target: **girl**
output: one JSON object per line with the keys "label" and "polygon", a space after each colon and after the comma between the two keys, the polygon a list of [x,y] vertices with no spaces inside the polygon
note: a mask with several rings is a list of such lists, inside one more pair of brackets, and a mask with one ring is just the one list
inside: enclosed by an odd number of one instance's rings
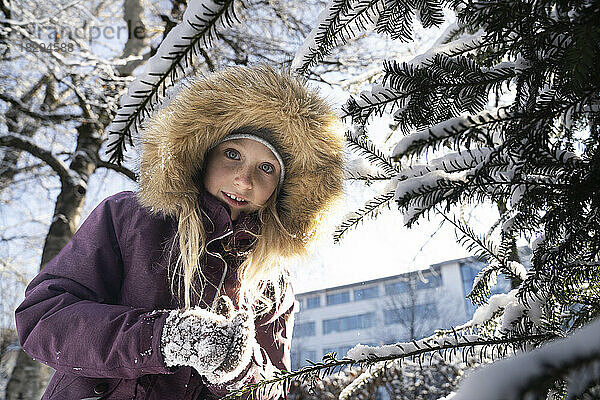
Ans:
{"label": "girl", "polygon": [[[204,399],[222,396],[232,389],[261,379],[276,368],[289,370],[294,297],[284,268],[279,261],[282,256],[302,255],[317,236],[321,221],[342,194],[343,139],[339,134],[339,122],[329,105],[291,76],[263,66],[250,68],[234,67],[195,81],[149,122],[142,139],[139,192],[121,192],[104,200],[89,216],[71,240],[29,285],[23,302],[15,312],[20,343],[29,355],[57,370],[42,399]],[[284,389],[280,390],[269,398],[284,396]]]}

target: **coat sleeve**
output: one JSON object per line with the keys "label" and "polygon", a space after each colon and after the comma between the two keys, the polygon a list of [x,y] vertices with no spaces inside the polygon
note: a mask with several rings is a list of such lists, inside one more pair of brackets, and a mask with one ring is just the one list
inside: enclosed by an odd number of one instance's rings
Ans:
{"label": "coat sleeve", "polygon": [[133,201],[131,195],[118,194],[105,200],[94,210],[59,254],[49,262],[27,287],[24,300],[16,310],[16,323],[20,343],[27,354],[57,370],[87,377],[107,377],[134,378],[147,374],[163,374],[171,372],[165,365],[159,348],[160,334],[167,312],[132,307],[118,304],[120,289],[124,270],[120,247],[126,240],[128,223],[131,218],[131,207],[127,207],[127,202]]}
{"label": "coat sleeve", "polygon": [[[227,387],[245,385],[259,382],[269,375],[273,368],[290,371],[291,365],[290,352],[294,320],[294,315],[296,311],[295,298],[290,283],[284,299],[279,308],[279,312],[272,313],[256,321],[256,340],[260,347],[260,354],[255,354],[251,365],[237,379],[222,385],[207,385],[211,393],[219,398],[229,394]],[[261,396],[261,400],[284,399],[289,389],[281,386]],[[241,397],[245,399],[256,398],[248,394]]]}

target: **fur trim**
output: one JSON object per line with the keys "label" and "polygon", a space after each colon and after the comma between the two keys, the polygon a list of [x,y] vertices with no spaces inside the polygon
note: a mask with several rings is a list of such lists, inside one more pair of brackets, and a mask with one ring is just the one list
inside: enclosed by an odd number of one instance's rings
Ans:
{"label": "fur trim", "polygon": [[292,235],[289,240],[281,241],[278,249],[272,249],[282,255],[301,255],[314,237],[321,220],[342,195],[344,144],[339,119],[328,104],[314,91],[308,89],[297,79],[286,73],[280,73],[267,66],[252,67],[232,67],[205,77],[199,77],[175,96],[172,102],[151,119],[142,137],[142,152],[140,170],[140,203],[154,211],[177,217],[184,203],[191,207],[197,204],[198,190],[194,184],[193,175],[202,168],[207,150],[233,132],[242,128],[266,128],[273,132],[272,144],[282,151],[286,166],[286,175],[277,200],[277,208],[283,227]]}

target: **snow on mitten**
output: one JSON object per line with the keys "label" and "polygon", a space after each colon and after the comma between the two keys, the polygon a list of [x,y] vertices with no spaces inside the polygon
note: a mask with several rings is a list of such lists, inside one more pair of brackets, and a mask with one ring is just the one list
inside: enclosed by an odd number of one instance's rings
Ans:
{"label": "snow on mitten", "polygon": [[215,313],[216,313],[225,317],[226,318],[231,318],[232,314],[233,314],[234,308],[233,304],[231,300],[228,296],[222,296],[218,298],[218,299],[215,306]]}
{"label": "snow on mitten", "polygon": [[248,366],[252,360],[253,349],[257,344],[255,337],[254,321],[250,313],[246,311],[240,311],[231,318],[232,338],[229,348],[222,363],[215,370],[210,373],[204,374],[209,382],[216,384],[224,383],[232,380],[239,376]]}
{"label": "snow on mitten", "polygon": [[197,307],[186,310],[172,310],[166,319],[161,336],[161,350],[167,367],[180,366],[190,366],[195,368],[199,374],[204,375],[211,383],[218,384],[226,382],[234,378],[244,370],[249,364],[255,339],[254,322],[249,312],[241,311],[232,314],[233,306],[230,299],[226,298],[219,301],[216,309],[228,316],[222,315]]}

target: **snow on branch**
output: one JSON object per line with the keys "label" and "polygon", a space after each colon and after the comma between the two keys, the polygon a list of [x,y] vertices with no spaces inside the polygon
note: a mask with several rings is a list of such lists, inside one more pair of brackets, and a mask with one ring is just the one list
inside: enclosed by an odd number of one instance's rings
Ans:
{"label": "snow on branch", "polygon": [[453,173],[471,169],[477,167],[481,162],[486,161],[495,149],[490,147],[470,149],[452,153],[446,155],[433,160],[426,164],[417,164],[402,170],[400,176],[403,179],[409,179],[419,177],[436,170],[442,171],[448,173]]}
{"label": "snow on branch", "polygon": [[299,74],[306,74],[309,69],[320,61],[336,46],[347,42],[369,27],[374,25],[378,33],[388,34],[391,38],[406,41],[412,40],[413,32],[413,19],[418,19],[425,28],[440,26],[444,21],[442,3],[436,1],[400,2],[385,0],[332,0],[319,16],[317,25],[310,33],[297,53],[292,64],[292,69]]}
{"label": "snow on branch", "polygon": [[502,293],[493,295],[489,298],[487,303],[482,305],[477,308],[471,320],[456,329],[462,329],[468,327],[482,326],[491,320],[497,315],[501,315],[501,321],[498,332],[508,332],[512,330],[514,322],[521,318],[526,311],[529,311],[529,307],[521,302],[517,294],[519,289],[514,289],[507,293]]}
{"label": "snow on branch", "polygon": [[480,128],[484,126],[494,124],[511,119],[515,116],[504,108],[500,108],[491,112],[486,110],[475,115],[460,116],[452,118],[432,126],[427,129],[418,131],[405,137],[396,144],[392,153],[392,158],[397,159],[405,156],[409,154],[419,154],[430,147],[451,137],[462,135],[469,129]]}
{"label": "snow on branch", "polygon": [[597,364],[600,360],[600,320],[597,320],[568,337],[550,342],[533,351],[516,355],[510,358],[498,361],[475,372],[464,380],[452,400],[469,400],[480,397],[483,392],[487,400],[499,400],[529,398],[540,398],[535,395],[544,395],[548,389],[548,385],[543,384],[568,377],[567,382],[568,391],[567,398],[571,399],[580,396],[591,384],[590,377],[597,377],[597,373],[589,373],[597,370]]}
{"label": "snow on branch", "polygon": [[356,1],[348,0],[332,0],[319,15],[317,25],[310,33],[296,54],[292,64],[292,70],[299,74],[306,74],[309,68],[315,65],[320,61],[336,46],[344,43],[355,36],[368,25],[372,24],[379,18],[379,14],[383,8],[385,1],[381,0],[360,0]]}
{"label": "snow on branch", "polygon": [[[514,63],[503,62],[491,67],[481,67],[468,57],[462,56],[450,57],[440,52],[431,59],[425,60],[419,65],[392,60],[384,61],[384,69],[385,73],[382,84],[373,85],[372,90],[363,92],[357,97],[351,97],[344,107],[345,116],[350,116],[355,123],[366,124],[371,115],[377,115],[387,112],[393,113],[394,120],[399,123],[399,129],[406,133],[415,128],[430,126],[434,123],[441,123],[439,129],[448,129],[447,136],[454,132],[455,137],[470,126],[474,128],[484,125],[503,122],[514,117],[504,109],[492,113],[483,111],[489,100],[489,93],[493,91],[500,93],[516,76]],[[470,117],[460,117],[448,119],[449,115],[460,115],[467,113],[477,115]],[[461,128],[460,123],[464,123],[467,127]]]}
{"label": "snow on branch", "polygon": [[[440,44],[436,43],[432,48],[408,61],[408,64],[415,66],[420,66],[425,62],[434,58],[438,54],[443,54],[449,57],[460,55],[477,50],[485,46],[489,46],[489,43],[485,42],[484,37],[485,32],[480,30],[474,34],[461,36],[461,38],[448,43]],[[458,27],[456,23],[449,26],[448,31],[456,30]]]}
{"label": "snow on branch", "polygon": [[121,97],[119,109],[116,116],[107,129],[110,135],[116,136],[108,145],[107,153],[110,154],[110,161],[119,163],[123,161],[125,149],[129,145],[133,145],[132,137],[138,130],[144,118],[150,114],[153,108],[165,95],[168,88],[176,83],[178,78],[185,75],[187,69],[192,62],[192,57],[200,50],[201,46],[208,46],[214,38],[219,24],[226,26],[231,25],[235,17],[233,8],[235,0],[198,0],[188,2],[188,6],[184,13],[182,22],[172,29],[159,47],[155,55],[148,60],[143,73],[131,85],[127,93]]}
{"label": "snow on branch", "polygon": [[395,191],[395,199],[399,206],[405,209],[404,213],[404,221],[405,225],[409,226],[438,203],[445,199],[456,194],[456,190],[460,190],[468,181],[472,174],[471,170],[466,170],[455,173],[450,173],[439,170],[434,170],[419,176],[399,181]]}
{"label": "snow on branch", "polygon": [[364,91],[360,93],[358,97],[350,97],[346,105],[343,106],[344,117],[351,116],[353,121],[364,125],[371,115],[382,115],[385,111],[390,111],[398,107],[403,107],[410,99],[410,94],[400,90],[386,86],[377,84],[372,87],[370,91]]}
{"label": "snow on branch", "polygon": [[443,356],[449,352],[453,354],[458,351],[464,349],[461,353],[463,358],[480,351],[483,356],[486,348],[491,348],[498,352],[498,356],[504,357],[510,352],[514,352],[524,344],[548,339],[548,335],[517,335],[498,337],[490,337],[482,335],[458,335],[455,331],[453,334],[438,336],[434,336],[418,340],[374,347],[359,344],[352,348],[343,359],[339,360],[329,354],[323,357],[323,361],[319,363],[313,363],[296,371],[280,371],[271,378],[263,380],[257,383],[248,385],[238,390],[232,392],[223,400],[239,398],[244,395],[264,391],[276,385],[287,385],[293,380],[298,380],[306,382],[314,382],[321,377],[347,366],[359,366],[370,367],[382,362],[397,360],[408,358],[419,359],[427,354],[437,353]]}

